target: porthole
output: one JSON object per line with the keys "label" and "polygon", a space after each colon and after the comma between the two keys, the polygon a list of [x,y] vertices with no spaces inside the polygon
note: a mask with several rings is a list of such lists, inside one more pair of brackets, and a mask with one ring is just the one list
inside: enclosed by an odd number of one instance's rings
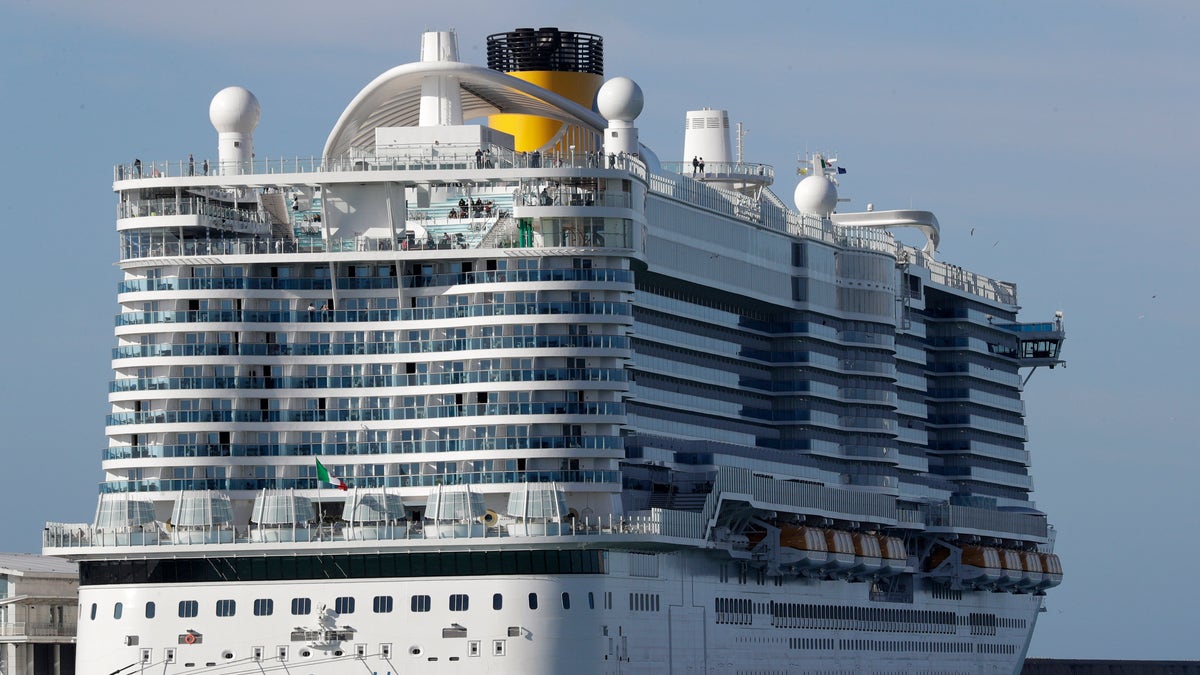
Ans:
{"label": "porthole", "polygon": [[414,645],[409,648],[410,655],[414,656],[418,656],[422,654],[422,650],[421,647]]}
{"label": "porthole", "polygon": [[222,653],[222,658],[227,660],[231,660],[235,658],[234,652],[230,651],[231,650],[227,650]]}
{"label": "porthole", "polygon": [[305,649],[300,651],[300,656],[306,658],[311,656],[311,651],[307,649]]}
{"label": "porthole", "polygon": [[336,657],[340,657],[344,655],[344,654],[343,650],[337,650],[332,653]]}

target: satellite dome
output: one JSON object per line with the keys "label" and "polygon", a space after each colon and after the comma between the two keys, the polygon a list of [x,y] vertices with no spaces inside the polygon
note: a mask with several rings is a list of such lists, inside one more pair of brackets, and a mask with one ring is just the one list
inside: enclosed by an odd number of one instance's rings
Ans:
{"label": "satellite dome", "polygon": [[644,104],[644,97],[641,88],[632,80],[626,77],[616,77],[606,82],[599,90],[596,97],[596,104],[598,112],[609,121],[616,121],[631,122],[642,112]]}
{"label": "satellite dome", "polygon": [[220,91],[211,100],[209,113],[211,122],[219,133],[251,133],[259,122],[261,110],[259,102],[253,94],[243,87],[231,86]]}
{"label": "satellite dome", "polygon": [[833,212],[838,198],[836,187],[826,177],[813,175],[805,178],[798,184],[794,192],[794,202],[797,209],[802,213],[806,213],[826,216]]}

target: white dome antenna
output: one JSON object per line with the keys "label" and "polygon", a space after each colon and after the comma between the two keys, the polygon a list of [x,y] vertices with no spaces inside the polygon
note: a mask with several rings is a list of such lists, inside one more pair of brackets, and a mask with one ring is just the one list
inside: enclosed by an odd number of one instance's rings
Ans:
{"label": "white dome antenna", "polygon": [[609,122],[604,132],[604,152],[608,155],[637,155],[639,151],[638,131],[634,121],[644,108],[644,95],[639,85],[628,77],[616,77],[604,83],[596,94],[596,110]]}
{"label": "white dome antenna", "polygon": [[221,90],[212,99],[209,112],[210,121],[218,133],[218,170],[221,175],[240,173],[239,169],[253,160],[253,132],[260,119],[261,107],[256,97],[248,90],[239,86],[232,86]]}
{"label": "white dome antenna", "polygon": [[797,173],[808,176],[801,180],[795,189],[793,197],[794,203],[799,212],[826,217],[832,214],[838,202],[837,180],[828,174],[844,173],[844,170],[833,167],[836,158],[828,160],[821,154],[817,153],[811,157],[811,175],[808,168],[800,168]]}
{"label": "white dome antenna", "polygon": [[797,186],[793,195],[796,208],[799,212],[827,217],[833,212],[838,200],[837,188],[825,175],[810,175],[802,180]]}

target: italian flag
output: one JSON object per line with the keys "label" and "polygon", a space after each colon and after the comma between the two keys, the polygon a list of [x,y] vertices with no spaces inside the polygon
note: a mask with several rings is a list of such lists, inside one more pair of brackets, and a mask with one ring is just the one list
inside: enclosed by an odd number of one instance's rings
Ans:
{"label": "italian flag", "polygon": [[337,489],[345,491],[349,488],[348,484],[340,478],[331,476],[329,472],[319,459],[316,459],[316,469],[318,478],[321,482],[334,485]]}

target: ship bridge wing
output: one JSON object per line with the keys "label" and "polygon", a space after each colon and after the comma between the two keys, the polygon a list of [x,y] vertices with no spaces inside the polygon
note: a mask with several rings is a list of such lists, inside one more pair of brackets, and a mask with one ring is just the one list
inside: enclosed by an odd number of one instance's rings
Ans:
{"label": "ship bridge wing", "polygon": [[579,125],[601,133],[607,124],[601,115],[564,97],[515,77],[483,67],[459,62],[416,62],[395,67],[382,74],[361,90],[345,109],[330,133],[323,152],[323,157],[336,157],[346,155],[351,147],[373,147],[376,127],[416,126],[419,122],[423,80],[428,77],[452,78],[457,80],[461,95],[463,119],[471,119],[499,113],[517,113],[537,115]]}

